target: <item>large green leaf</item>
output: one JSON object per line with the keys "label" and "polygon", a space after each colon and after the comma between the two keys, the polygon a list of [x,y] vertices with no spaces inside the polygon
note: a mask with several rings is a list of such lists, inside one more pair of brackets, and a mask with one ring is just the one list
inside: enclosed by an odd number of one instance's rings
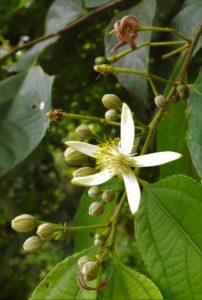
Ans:
{"label": "large green leaf", "polygon": [[[122,12],[110,21],[108,32],[111,30],[116,20],[126,15],[130,15],[134,16],[139,20],[140,24],[147,26],[151,26],[153,21],[156,9],[156,0],[143,0],[137,5],[128,10]],[[116,76],[122,85],[138,100],[143,104],[143,102],[146,103],[147,87],[147,80],[139,76],[134,75],[122,74],[117,74]],[[124,57],[119,61],[115,63],[116,66],[123,67],[132,68],[140,70],[148,70],[149,54],[149,47],[144,47],[132,52],[128,55]],[[117,42],[116,36],[110,36],[106,35],[105,43],[106,49],[106,56],[112,56],[111,50]],[[139,32],[137,40],[137,45],[147,41],[151,41],[151,32]],[[126,46],[118,50],[121,51],[129,47],[130,46]]]}
{"label": "large green leaf", "polygon": [[[101,199],[99,198],[95,200],[94,200],[88,196],[87,189],[86,189],[80,201],[79,207],[75,217],[75,225],[89,225],[104,224],[109,221],[110,216],[114,205],[114,201],[106,205],[106,207],[105,212],[100,216],[96,216],[96,217],[88,215],[88,210],[91,203],[95,201],[99,201]],[[93,239],[90,233],[85,231],[86,232],[79,232],[75,234],[75,239],[74,237],[75,245],[75,251],[79,251],[87,247],[91,247],[93,243]],[[117,191],[121,188],[120,183],[115,179],[107,183],[100,186],[101,191],[104,191],[105,189],[112,188],[116,191]]]}
{"label": "large green leaf", "polygon": [[192,87],[190,95],[188,100],[187,101],[187,108],[188,128],[186,138],[193,163],[200,177],[202,177],[202,114],[201,116],[202,108],[202,72],[201,72],[198,77],[195,83]]}
{"label": "large green leaf", "polygon": [[136,233],[139,247],[146,265],[151,276],[160,289],[165,299],[186,300],[202,300],[202,200],[202,186],[190,178],[182,175],[175,175],[150,186],[143,192],[140,208],[136,218]]}
{"label": "large green leaf", "polygon": [[46,33],[51,33],[61,29],[67,25],[69,23],[75,19],[81,16],[86,12],[84,8],[82,6],[82,1],[80,0],[55,0],[50,7],[46,18]]}
{"label": "large green leaf", "polygon": [[35,290],[29,299],[30,300],[72,300],[76,299],[85,300],[96,299],[96,291],[88,291],[81,288],[78,284],[77,280],[78,260],[81,256],[91,254],[92,249],[88,249],[67,258],[56,265],[53,269],[43,280]]}
{"label": "large green leaf", "polygon": [[0,92],[1,96],[0,105],[0,137],[1,141],[0,150],[0,175],[6,173],[18,164],[29,155],[34,148],[38,145],[45,133],[48,126],[48,121],[45,113],[50,110],[51,102],[51,89],[53,78],[46,75],[40,67],[35,67],[26,72],[16,75],[4,80],[0,84]]}
{"label": "large green leaf", "polygon": [[178,174],[193,175],[193,168],[185,139],[185,135],[187,124],[185,116],[185,104],[182,100],[175,105],[170,105],[165,116],[161,121],[158,126],[157,141],[157,147],[158,151],[174,151],[178,152],[182,154],[182,158],[171,163],[160,166],[160,173],[161,177],[169,176],[174,174]]}
{"label": "large green leaf", "polygon": [[130,269],[122,264],[117,262],[114,266],[111,275],[109,279],[109,283],[106,287],[101,295],[100,299],[107,300],[105,299],[116,300],[147,300],[145,299],[152,300],[162,300],[163,298],[160,292],[153,282],[145,276],[141,274]]}
{"label": "large green leaf", "polygon": [[[183,7],[181,11],[175,16],[171,23],[172,26],[176,28],[179,32],[187,37],[190,37],[191,35],[197,27],[201,24],[202,8],[202,4],[201,0],[186,0],[183,5]],[[202,43],[202,38],[201,38],[195,50],[195,52],[201,47]]]}
{"label": "large green leaf", "polygon": [[27,69],[34,65],[38,58],[43,52],[46,48],[57,41],[57,37],[54,37],[43,41],[36,44],[30,49],[22,54],[22,55],[18,61],[10,65],[7,65],[3,67],[5,69],[10,72],[19,72]]}

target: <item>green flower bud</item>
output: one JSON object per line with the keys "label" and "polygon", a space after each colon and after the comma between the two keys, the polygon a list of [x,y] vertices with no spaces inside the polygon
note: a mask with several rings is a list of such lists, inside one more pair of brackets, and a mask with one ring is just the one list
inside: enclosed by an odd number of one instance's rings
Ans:
{"label": "green flower bud", "polygon": [[78,151],[73,149],[73,148],[70,147],[66,149],[64,153],[65,160],[70,164],[74,166],[76,166],[86,162],[87,156],[82,153],[81,153]]}
{"label": "green flower bud", "polygon": [[32,215],[26,214],[22,214],[13,219],[11,223],[11,227],[16,231],[22,233],[29,232],[34,228],[36,219]]}
{"label": "green flower bud", "polygon": [[31,253],[36,251],[40,249],[42,245],[41,239],[37,236],[31,236],[33,237],[29,237],[25,242],[24,241],[23,248],[25,252],[29,252]]}
{"label": "green flower bud", "polygon": [[122,107],[122,103],[118,96],[117,96],[113,94],[107,94],[103,96],[102,101],[103,105],[108,109],[112,109],[120,111]]}
{"label": "green flower bud", "polygon": [[162,108],[166,107],[167,103],[167,102],[164,96],[163,95],[159,95],[155,97],[154,100],[155,104],[158,108]]}
{"label": "green flower bud", "polygon": [[82,268],[87,261],[89,261],[89,260],[88,256],[83,256],[79,258],[78,263],[79,268]]}
{"label": "green flower bud", "polygon": [[94,199],[98,197],[100,193],[100,191],[99,187],[95,186],[91,187],[88,191],[89,198],[90,197]]}
{"label": "green flower bud", "polygon": [[74,171],[73,173],[73,177],[79,177],[91,175],[96,173],[96,170],[94,168],[88,167],[83,167],[81,168],[80,168]]}
{"label": "green flower bud", "polygon": [[107,190],[105,190],[102,194],[102,200],[104,200],[106,202],[111,202],[113,200],[114,196],[114,191],[109,189]]}
{"label": "green flower bud", "polygon": [[89,209],[89,215],[93,216],[97,216],[101,215],[104,211],[104,204],[100,202],[94,202],[90,204]]}
{"label": "green flower bud", "polygon": [[55,230],[54,229],[52,224],[50,223],[44,223],[40,225],[39,226],[37,230],[37,235],[42,238],[50,238],[53,234]]}
{"label": "green flower bud", "polygon": [[189,95],[190,90],[187,85],[183,84],[179,84],[181,85],[178,85],[176,89],[178,94],[179,94],[180,98],[184,98],[186,99]]}
{"label": "green flower bud", "polygon": [[108,61],[106,57],[102,56],[101,57],[97,57],[95,60],[95,65],[105,64],[109,62]]}
{"label": "green flower bud", "polygon": [[117,110],[111,109],[109,110],[107,110],[105,114],[105,119],[109,121],[115,121],[117,119],[118,115],[116,111]]}
{"label": "green flower bud", "polygon": [[89,126],[83,124],[79,126],[78,126],[75,131],[76,131],[77,134],[80,138],[85,139],[92,137],[92,133],[89,127]]}
{"label": "green flower bud", "polygon": [[84,276],[85,279],[91,281],[89,280],[94,280],[97,276],[98,266],[98,262],[96,261],[90,261],[90,260],[86,262],[83,266],[81,271]]}

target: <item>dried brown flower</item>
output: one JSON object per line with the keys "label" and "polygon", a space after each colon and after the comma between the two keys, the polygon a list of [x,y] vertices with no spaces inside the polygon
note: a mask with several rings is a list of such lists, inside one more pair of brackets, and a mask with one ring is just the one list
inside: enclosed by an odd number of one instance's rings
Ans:
{"label": "dried brown flower", "polygon": [[114,26],[114,30],[111,32],[115,33],[119,42],[112,50],[113,51],[127,44],[129,44],[132,50],[135,50],[137,46],[136,47],[135,39],[137,36],[139,24],[138,20],[135,17],[131,16],[126,16],[121,19],[115,22]]}

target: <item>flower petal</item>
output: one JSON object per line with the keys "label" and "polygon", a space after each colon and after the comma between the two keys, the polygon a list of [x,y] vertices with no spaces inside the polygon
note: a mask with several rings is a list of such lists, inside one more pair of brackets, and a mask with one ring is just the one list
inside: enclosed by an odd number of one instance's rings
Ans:
{"label": "flower petal", "polygon": [[127,104],[125,103],[123,103],[121,117],[121,150],[126,154],[130,154],[132,151],[134,142],[135,128],[133,120],[131,111]]}
{"label": "flower petal", "polygon": [[158,152],[145,155],[139,156],[134,157],[135,167],[145,167],[156,166],[164,164],[174,160],[178,159],[182,156],[180,153],[169,151],[165,151],[161,152]]}
{"label": "flower petal", "polygon": [[107,171],[102,171],[98,173],[91,175],[83,177],[74,177],[71,182],[71,183],[84,186],[92,186],[101,184],[111,179],[114,175],[113,173],[106,170]]}
{"label": "flower petal", "polygon": [[129,173],[125,173],[123,174],[123,178],[126,190],[128,201],[132,214],[136,214],[135,213],[138,209],[140,201],[141,196],[140,189],[138,182],[134,174],[131,169],[131,172]]}
{"label": "flower petal", "polygon": [[84,142],[74,141],[68,141],[64,143],[69,146],[82,153],[92,157],[95,157],[97,152],[101,149],[100,148],[94,145],[89,144]]}

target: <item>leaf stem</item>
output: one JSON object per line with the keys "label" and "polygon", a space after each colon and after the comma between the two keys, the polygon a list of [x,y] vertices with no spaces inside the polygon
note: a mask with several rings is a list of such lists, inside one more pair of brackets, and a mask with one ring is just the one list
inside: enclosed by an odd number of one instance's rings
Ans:
{"label": "leaf stem", "polygon": [[107,61],[110,63],[113,63],[119,60],[130,53],[139,49],[143,47],[153,47],[164,46],[168,46],[184,44],[187,42],[183,41],[167,41],[165,42],[145,42],[139,45],[136,46],[138,47],[134,50],[130,48],[126,50],[120,52],[115,55],[114,55],[107,57]]}
{"label": "leaf stem", "polygon": [[138,75],[142,76],[146,78],[150,78],[163,83],[167,83],[171,85],[176,86],[176,83],[161,77],[143,70],[139,70],[127,68],[115,67],[110,65],[104,64],[100,65],[96,65],[95,64],[94,69],[96,72],[105,73],[120,73],[129,74]]}
{"label": "leaf stem", "polygon": [[168,53],[161,56],[161,59],[164,60],[172,56],[177,54],[182,51],[188,48],[190,46],[187,44],[174,50],[169,52]]}
{"label": "leaf stem", "polygon": [[104,224],[99,224],[97,225],[87,225],[75,226],[59,225],[55,227],[57,229],[67,231],[73,231],[88,230],[97,229],[110,227],[108,225]]}

